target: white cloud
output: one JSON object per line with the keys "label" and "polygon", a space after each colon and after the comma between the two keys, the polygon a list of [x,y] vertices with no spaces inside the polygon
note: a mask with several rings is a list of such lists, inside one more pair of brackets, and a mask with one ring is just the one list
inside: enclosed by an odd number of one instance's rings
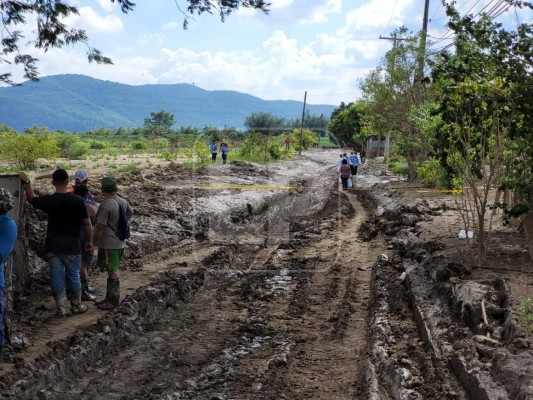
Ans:
{"label": "white cloud", "polygon": [[405,13],[411,4],[413,0],[372,0],[364,5],[348,12],[346,18],[346,26],[338,31],[338,34],[349,37],[353,37],[354,35],[375,30],[385,29],[389,26],[391,31],[395,27],[402,26],[405,22]]}
{"label": "white cloud", "polygon": [[106,12],[109,13],[113,12],[115,7],[115,3],[110,1],[111,0],[97,0],[97,1],[102,9]]}
{"label": "white cloud", "polygon": [[338,14],[341,10],[342,4],[342,0],[327,0],[325,3],[321,2],[313,7],[309,8],[311,14],[307,17],[302,19],[299,23],[304,25],[308,25],[322,23],[328,20],[328,14]]}
{"label": "white cloud", "polygon": [[174,21],[170,21],[172,22],[165,23],[162,27],[163,30],[167,31],[171,31],[176,29],[179,25]]}
{"label": "white cloud", "polygon": [[272,0],[271,3],[270,10],[271,10],[275,12],[286,8],[290,6],[293,2],[293,0]]}
{"label": "white cloud", "polygon": [[81,7],[79,10],[79,15],[71,15],[65,21],[68,26],[74,26],[79,29],[84,29],[89,33],[114,33],[122,30],[124,26],[121,19],[114,15],[101,16],[90,7]]}

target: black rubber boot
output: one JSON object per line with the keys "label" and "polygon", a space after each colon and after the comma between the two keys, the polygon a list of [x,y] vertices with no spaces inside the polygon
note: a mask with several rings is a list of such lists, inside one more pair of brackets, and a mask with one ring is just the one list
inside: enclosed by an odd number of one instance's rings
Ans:
{"label": "black rubber boot", "polygon": [[76,314],[80,314],[84,313],[88,310],[87,306],[82,304],[81,301],[81,296],[82,292],[80,291],[78,292],[70,292],[67,294],[69,301],[70,299],[71,307],[71,312],[73,315]]}
{"label": "black rubber boot", "polygon": [[110,289],[110,283],[111,279],[109,277],[107,280],[107,285],[105,298],[102,300],[94,302],[97,307],[102,304],[107,303],[108,299],[109,299]]}
{"label": "black rubber boot", "polygon": [[90,301],[94,302],[96,301],[96,297],[95,295],[91,293],[88,281],[84,280],[81,281],[82,286],[81,299],[83,301]]}
{"label": "black rubber boot", "polygon": [[107,302],[97,305],[98,308],[104,310],[109,310],[113,309],[119,305],[120,299],[120,279],[108,279],[108,295]]}

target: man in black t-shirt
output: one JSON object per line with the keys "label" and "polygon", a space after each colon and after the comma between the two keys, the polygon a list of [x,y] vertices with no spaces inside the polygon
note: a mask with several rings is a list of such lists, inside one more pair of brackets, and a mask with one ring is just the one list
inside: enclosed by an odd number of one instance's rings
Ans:
{"label": "man in black t-shirt", "polygon": [[[29,180],[24,172],[19,173],[28,200],[35,209],[40,209],[48,215],[48,221],[46,243],[46,254],[50,267],[50,281],[52,292],[56,301],[57,315],[64,316],[83,313],[87,310],[87,306],[81,304],[81,285],[79,272],[81,263],[81,251],[93,252],[92,227],[84,200],[78,196],[74,196],[68,192],[68,173],[61,168],[53,172],[52,183],[55,187],[55,193],[50,195],[35,196]],[[80,249],[80,230],[83,225],[87,234],[86,249]],[[71,301],[70,313],[66,306],[66,297]]]}

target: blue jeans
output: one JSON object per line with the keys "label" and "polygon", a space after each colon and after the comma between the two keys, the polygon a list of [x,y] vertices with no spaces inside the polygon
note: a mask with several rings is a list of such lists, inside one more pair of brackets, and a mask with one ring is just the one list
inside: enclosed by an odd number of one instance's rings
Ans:
{"label": "blue jeans", "polygon": [[52,291],[54,295],[60,293],[66,289],[66,291],[75,293],[81,291],[81,285],[79,272],[81,263],[81,255],[69,255],[47,252],[47,257],[50,267],[50,282]]}
{"label": "blue jeans", "polygon": [[2,267],[0,267],[0,269],[2,277],[2,283],[0,286],[0,348],[1,350],[4,346],[4,324],[3,320],[4,312],[4,285],[3,280],[4,272]]}

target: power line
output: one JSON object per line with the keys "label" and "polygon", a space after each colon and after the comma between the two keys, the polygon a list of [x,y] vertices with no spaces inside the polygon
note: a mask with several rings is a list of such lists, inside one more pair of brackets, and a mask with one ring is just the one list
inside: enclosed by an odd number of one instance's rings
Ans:
{"label": "power line", "polygon": [[397,0],[395,0],[395,1],[392,11],[391,16],[387,25],[382,33],[382,34],[385,33],[385,32],[388,28],[391,22],[394,15],[395,9],[397,5]]}

